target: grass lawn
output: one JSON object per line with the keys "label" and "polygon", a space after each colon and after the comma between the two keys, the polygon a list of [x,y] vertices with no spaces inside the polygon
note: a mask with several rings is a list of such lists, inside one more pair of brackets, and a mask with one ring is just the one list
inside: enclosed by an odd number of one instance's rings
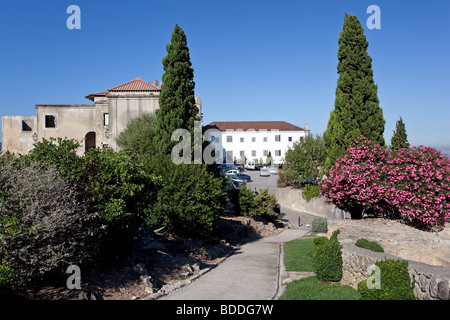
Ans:
{"label": "grass lawn", "polygon": [[[359,295],[352,287],[333,284],[326,284],[319,281],[317,277],[313,276],[293,281],[287,284],[286,290],[284,294],[280,299],[283,300],[359,300]],[[312,259],[310,255],[314,250],[314,237],[307,237],[291,241],[284,244],[284,260],[286,271],[302,271],[313,272]]]}
{"label": "grass lawn", "polygon": [[291,241],[284,244],[284,261],[285,267],[287,271],[302,271],[313,272],[312,259],[310,253],[314,251],[314,237],[307,237]]}
{"label": "grass lawn", "polygon": [[281,298],[281,300],[359,300],[359,295],[352,287],[333,284],[325,284],[319,281],[314,275],[303,279],[296,280],[288,284],[285,294]]}

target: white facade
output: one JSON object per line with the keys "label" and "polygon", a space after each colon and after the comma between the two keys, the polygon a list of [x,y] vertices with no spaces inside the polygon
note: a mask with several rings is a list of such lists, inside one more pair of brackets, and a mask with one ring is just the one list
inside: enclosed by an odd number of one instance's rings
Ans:
{"label": "white facade", "polygon": [[[210,132],[211,141],[215,144],[215,148],[222,151],[221,155],[225,158],[227,163],[236,162],[242,164],[249,160],[253,160],[258,163],[266,163],[269,151],[274,164],[281,164],[288,149],[292,147],[294,142],[304,138],[308,133],[307,125],[305,129],[283,122],[242,122],[238,123],[228,122],[221,122],[219,123],[212,123],[204,128]],[[241,124],[244,129],[237,128]]]}

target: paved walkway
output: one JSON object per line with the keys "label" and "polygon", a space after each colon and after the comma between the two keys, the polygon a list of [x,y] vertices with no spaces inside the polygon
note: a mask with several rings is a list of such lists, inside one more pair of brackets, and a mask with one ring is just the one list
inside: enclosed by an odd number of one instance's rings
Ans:
{"label": "paved walkway", "polygon": [[301,216],[301,221],[307,222],[312,216],[307,215],[285,208],[283,218],[290,221],[294,228],[285,230],[277,235],[263,238],[243,245],[214,269],[203,275],[194,282],[160,298],[160,300],[268,300],[276,298],[282,281],[279,273],[283,271],[280,250],[280,244],[302,237],[312,230],[304,225],[298,227],[298,217]]}

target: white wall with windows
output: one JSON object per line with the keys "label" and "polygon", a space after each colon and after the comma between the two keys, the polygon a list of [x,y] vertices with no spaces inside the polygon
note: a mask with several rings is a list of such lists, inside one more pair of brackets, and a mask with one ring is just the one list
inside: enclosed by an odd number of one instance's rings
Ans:
{"label": "white wall with windows", "polygon": [[222,150],[226,158],[226,162],[232,162],[235,160],[239,163],[243,164],[247,160],[253,160],[265,163],[270,152],[274,164],[281,164],[288,149],[292,147],[294,142],[304,138],[307,133],[305,130],[293,131],[267,130],[228,130],[224,131],[214,130],[211,135],[217,150]]}

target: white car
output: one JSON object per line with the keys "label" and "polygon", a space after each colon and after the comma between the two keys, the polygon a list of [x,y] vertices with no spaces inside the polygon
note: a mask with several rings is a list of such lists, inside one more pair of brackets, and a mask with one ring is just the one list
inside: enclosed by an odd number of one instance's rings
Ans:
{"label": "white car", "polygon": [[270,176],[270,173],[268,169],[266,168],[261,168],[260,172],[260,176]]}
{"label": "white car", "polygon": [[278,173],[278,169],[276,168],[273,167],[269,168],[270,175],[271,174],[277,174]]}
{"label": "white car", "polygon": [[240,173],[240,170],[234,169],[230,170],[226,171],[226,173],[224,174],[229,175],[236,175]]}

